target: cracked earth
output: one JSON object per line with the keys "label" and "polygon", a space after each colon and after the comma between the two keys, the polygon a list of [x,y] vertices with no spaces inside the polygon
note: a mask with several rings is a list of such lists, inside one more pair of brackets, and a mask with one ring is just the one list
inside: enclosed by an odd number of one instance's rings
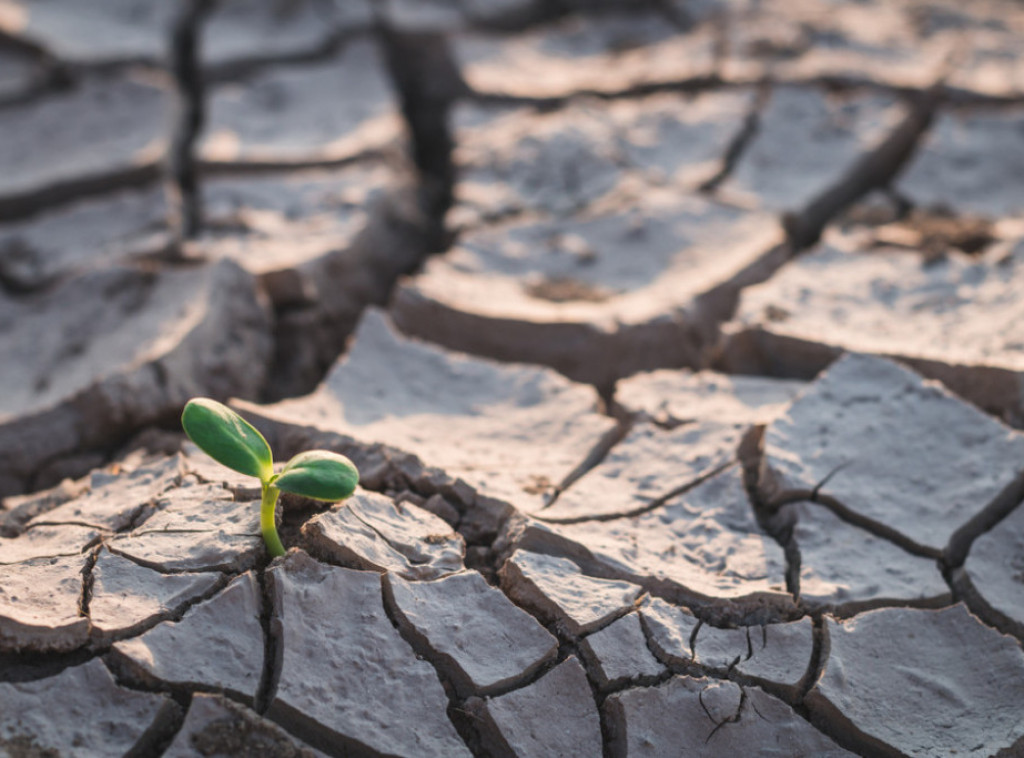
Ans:
{"label": "cracked earth", "polygon": [[[0,0],[0,536],[0,756],[554,757],[692,756],[1024,756],[1024,320],[1024,6],[1014,0],[784,1],[292,0],[284,1]],[[271,561],[260,536],[257,483],[215,464],[180,434],[180,408],[194,395],[227,401],[262,431],[281,460],[315,446],[350,456],[362,474],[356,494],[334,506],[284,494],[278,524],[288,555]]]}

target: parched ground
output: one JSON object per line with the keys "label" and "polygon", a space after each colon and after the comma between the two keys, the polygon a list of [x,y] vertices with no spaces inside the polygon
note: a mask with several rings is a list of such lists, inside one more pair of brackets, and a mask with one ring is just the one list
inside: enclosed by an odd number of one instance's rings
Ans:
{"label": "parched ground", "polygon": [[[1024,6],[1017,0],[750,0],[460,0],[306,0],[157,3],[144,0],[0,0],[0,756],[534,757],[707,756],[1024,756],[1024,105]],[[349,455],[362,473],[357,494],[335,506],[284,495],[279,526],[289,554],[271,562],[259,532],[257,483],[216,465],[176,431],[182,404],[195,395],[227,400],[263,432],[280,460],[315,446]]]}

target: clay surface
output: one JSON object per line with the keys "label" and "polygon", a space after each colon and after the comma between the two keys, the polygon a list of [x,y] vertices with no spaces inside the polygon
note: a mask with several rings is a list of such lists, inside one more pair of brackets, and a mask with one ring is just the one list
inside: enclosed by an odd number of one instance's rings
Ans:
{"label": "clay surface", "polygon": [[[67,756],[495,756],[1016,756],[1023,753],[1024,351],[1022,347],[1024,19],[1019,0],[557,0],[0,0],[0,755],[16,758]],[[182,404],[199,395],[231,404],[267,436],[278,472],[295,453],[320,448],[347,455],[359,468],[359,489],[340,504],[284,493],[274,514],[287,555],[270,556],[259,519],[260,481],[215,462],[180,434]]]}
{"label": "clay surface", "polygon": [[693,648],[692,641],[699,622],[687,609],[674,606],[659,598],[651,598],[639,607],[639,612],[643,630],[649,642],[650,649],[663,664],[679,666],[684,665],[693,659]]}
{"label": "clay surface", "polygon": [[225,691],[250,703],[254,700],[259,684],[264,643],[260,620],[260,597],[255,575],[248,573],[236,578],[222,591],[206,602],[186,612],[180,621],[165,621],[135,639],[116,643],[112,652],[114,665],[145,681],[162,682],[172,685],[201,686]]}
{"label": "clay surface", "polygon": [[619,382],[616,389],[616,402],[628,413],[640,413],[663,426],[675,426],[701,420],[711,420],[727,423],[765,423],[780,415],[803,387],[804,383],[797,381],[738,375],[726,375],[708,371],[699,372],[663,370],[636,374]]}
{"label": "clay surface", "polygon": [[[59,1],[40,4],[13,0],[0,24],[4,30],[40,44],[62,59],[85,65],[99,65],[131,61],[160,61],[164,56],[175,8],[136,0],[103,1],[87,11],[75,2]],[[211,15],[205,33],[204,59],[212,66],[231,64],[236,66],[299,54],[329,42],[332,36],[342,31],[367,25],[370,15],[368,6],[360,0],[326,4],[301,3],[287,7],[270,6],[251,0],[230,0],[219,4]]]}
{"label": "clay surface", "polygon": [[608,689],[620,686],[632,680],[657,677],[665,671],[649,650],[638,613],[630,613],[602,629],[584,638],[581,643],[580,650],[591,676],[600,688]]}
{"label": "clay surface", "polygon": [[980,536],[972,545],[963,569],[966,586],[959,589],[965,595],[969,606],[991,623],[995,623],[1002,629],[1020,636],[1024,633],[1024,616],[1019,599],[1024,591],[1024,567],[1020,566],[1022,553],[1020,548],[1024,539],[1024,511],[1019,507],[991,531]]}
{"label": "clay surface", "polygon": [[[0,409],[0,443],[7,452],[0,467],[0,493],[14,493],[31,481],[47,485],[46,466],[55,467],[55,461],[116,444],[130,431],[174,413],[192,396],[254,395],[266,376],[262,360],[271,350],[268,317],[251,276],[229,261],[213,265],[153,273],[123,266],[90,272],[30,298],[0,297],[0,356],[9,368]],[[91,467],[80,462],[61,474],[83,475]]]}
{"label": "clay surface", "polygon": [[488,585],[477,572],[462,572],[431,582],[409,582],[389,575],[385,585],[393,600],[399,624],[424,641],[442,669],[450,676],[462,694],[489,694],[523,682],[543,664],[553,658],[557,650],[557,640],[540,626],[534,618],[511,602],[501,591]]}
{"label": "clay surface", "polygon": [[280,424],[308,423],[329,433],[350,435],[363,441],[383,443],[414,454],[426,462],[464,480],[480,493],[531,510],[543,505],[543,497],[567,477],[616,424],[595,411],[596,395],[586,388],[571,383],[549,371],[528,366],[507,366],[444,351],[428,344],[400,337],[380,313],[371,310],[364,316],[351,348],[312,396],[253,411]]}
{"label": "clay surface", "polygon": [[535,515],[545,522],[559,523],[631,515],[648,510],[663,502],[675,492],[691,487],[733,463],[745,427],[709,421],[667,431],[648,423],[637,424],[622,441],[615,445],[600,463],[561,493],[555,503]]}
{"label": "clay surface", "polygon": [[[1017,691],[1021,679],[1004,675],[1024,668],[1024,655],[1018,642],[984,626],[961,605],[940,610],[889,609],[872,611],[844,623],[827,620],[831,650],[821,678],[806,699],[813,719],[835,717],[843,735],[866,750],[884,743],[907,755],[920,756],[969,751],[992,754],[1022,738]],[[962,728],[946,728],[952,717]],[[858,665],[849,664],[856,657]]]}
{"label": "clay surface", "polygon": [[152,625],[211,592],[223,580],[215,574],[203,573],[162,574],[111,553],[105,549],[100,552],[92,569],[89,608],[90,635],[106,639],[126,636]]}
{"label": "clay surface", "polygon": [[736,609],[773,607],[780,609],[790,607],[791,599],[783,592],[785,568],[782,548],[757,527],[738,466],[734,466],[651,511],[634,517],[587,521],[571,524],[549,524],[530,520],[516,540],[521,548],[549,552],[571,558],[584,567],[644,585],[654,586],[700,603],[732,605]]}
{"label": "clay surface", "polygon": [[171,234],[167,217],[168,210],[164,191],[156,189],[139,191],[126,190],[60,207],[26,220],[0,225],[0,277],[11,286],[22,291],[37,290],[53,283],[58,279],[91,268],[140,259],[160,253],[169,246]]}
{"label": "clay surface", "polygon": [[286,732],[248,710],[219,695],[199,694],[193,698],[184,722],[174,741],[163,754],[169,758],[193,758],[215,756],[229,756],[247,752],[274,756],[278,758],[312,758],[321,754],[291,738]]}
{"label": "clay surface", "polygon": [[479,706],[484,722],[483,728],[493,732],[498,744],[498,754],[508,756],[542,756],[554,754],[583,758],[601,750],[600,723],[596,707],[588,686],[585,672],[577,660],[571,656],[528,687],[499,697],[484,700]]}
{"label": "clay surface", "polygon": [[396,323],[405,331],[456,349],[512,361],[526,361],[552,366],[573,379],[606,386],[618,377],[646,369],[697,364],[713,339],[717,315],[751,271],[770,272],[775,263],[769,254],[780,239],[777,221],[770,216],[728,207],[673,191],[652,189],[644,193],[644,211],[614,211],[561,221],[529,220],[465,235],[447,256],[430,261],[423,272],[398,292],[394,306]]}
{"label": "clay surface", "polygon": [[[116,187],[120,176],[149,169],[153,174],[166,146],[166,137],[163,127],[169,114],[170,96],[165,88],[141,72],[122,76],[103,76],[89,79],[68,93],[0,111],[0,126],[9,137],[0,148],[0,164],[3,168],[3,177],[0,181],[0,209],[10,204],[18,215],[24,215],[22,198],[49,191],[69,183],[105,181]],[[52,150],[61,154],[61,161],[43,160]],[[41,130],[49,136],[45,145],[35,138]]]}
{"label": "clay surface", "polygon": [[771,99],[761,115],[759,131],[740,160],[733,175],[723,186],[723,192],[735,193],[760,207],[780,211],[800,209],[837,179],[836,167],[849,165],[863,152],[876,145],[901,116],[897,101],[890,97],[869,94],[830,99],[811,89],[798,87],[779,87],[772,92]]}
{"label": "clay surface", "polygon": [[1019,174],[1020,168],[1014,163],[1017,153],[1011,146],[1017,144],[1024,119],[1024,112],[1018,109],[1002,113],[948,114],[939,120],[899,184],[901,190],[911,196],[918,204],[948,208],[960,213],[971,212],[990,217],[1018,216],[1024,208],[1024,193],[1013,177]]}
{"label": "clay surface", "polygon": [[163,572],[192,571],[241,571],[253,566],[257,557],[265,550],[259,528],[259,502],[236,502],[229,491],[217,485],[199,485],[172,490],[161,503],[161,510],[137,529],[114,538],[106,544],[110,550],[144,566]]}
{"label": "clay surface", "polygon": [[98,658],[84,664],[68,668],[56,676],[34,681],[10,683],[0,681],[0,700],[5,704],[0,716],[0,749],[10,756],[59,755],[71,744],[75,749],[97,756],[122,756],[138,746],[141,750],[150,727],[173,718],[179,707],[164,695],[134,691],[120,686]]}
{"label": "clay surface", "polygon": [[810,672],[813,647],[813,622],[806,617],[794,622],[725,629],[703,624],[697,631],[693,644],[696,662],[709,668],[723,670],[742,679],[747,678],[796,700],[800,686]]}
{"label": "clay surface", "polygon": [[611,102],[579,99],[552,113],[464,105],[454,114],[460,142],[454,157],[461,169],[451,220],[460,225],[476,225],[503,216],[528,212],[568,216],[602,200],[611,203],[617,192],[636,193],[639,184],[668,185],[692,191],[715,174],[730,137],[752,104],[752,93],[748,91],[706,93],[690,99],[673,93]]}
{"label": "clay surface", "polygon": [[610,696],[604,706],[606,717],[615,734],[611,755],[657,755],[681,749],[688,755],[703,756],[731,755],[744,750],[746,745],[756,745],[759,756],[854,756],[818,732],[782,702],[753,687],[742,689],[734,683],[678,676],[657,687],[635,689]]}
{"label": "clay surface", "polygon": [[303,526],[303,534],[309,542],[311,549],[337,563],[383,572],[392,572],[402,577],[413,579],[434,579],[462,570],[465,547],[463,538],[438,517],[416,506],[396,503],[388,498],[369,492],[358,492],[349,499],[327,513],[316,516]]}
{"label": "clay surface", "polygon": [[279,687],[269,706],[268,717],[310,741],[409,756],[437,753],[455,756],[470,755],[446,715],[447,699],[431,665],[417,658],[384,613],[378,574],[323,566],[301,553],[294,553],[273,568],[269,575],[275,602],[275,615],[280,626],[281,668]]}
{"label": "clay surface", "polygon": [[369,40],[354,40],[343,47],[334,59],[295,68],[274,69],[256,76],[243,87],[236,83],[227,84],[212,93],[209,104],[210,116],[200,153],[206,160],[215,163],[309,164],[340,160],[381,147],[396,137],[399,126],[390,91],[375,47]]}
{"label": "clay surface", "polygon": [[504,589],[518,604],[528,607],[546,620],[554,623],[559,630],[572,637],[599,629],[634,606],[642,592],[639,586],[623,581],[611,581],[586,576],[568,559],[522,551],[518,551],[505,563],[500,572]]}
{"label": "clay surface", "polygon": [[86,564],[86,556],[76,556],[32,559],[3,568],[4,581],[0,588],[0,650],[6,652],[33,651],[50,651],[65,652],[83,646],[88,636],[88,620],[79,613],[79,602],[83,589],[83,574]]}
{"label": "clay surface", "polygon": [[951,598],[948,585],[943,581],[938,563],[932,558],[914,555],[887,540],[875,536],[866,530],[845,522],[823,505],[802,504],[797,506],[796,526],[792,536],[800,552],[800,598],[813,606],[849,611],[894,603],[907,604],[915,603],[946,604]]}
{"label": "clay surface", "polygon": [[870,254],[845,251],[842,246],[825,246],[793,262],[769,282],[744,290],[721,364],[728,369],[811,378],[844,350],[896,357],[930,378],[936,378],[973,403],[1018,424],[1024,411],[1019,379],[1024,366],[1019,349],[1017,283],[1020,279],[1024,252],[1019,244],[1009,251],[993,248],[998,257],[982,262],[952,252],[928,266],[913,252],[893,250]]}
{"label": "clay surface", "polygon": [[1024,437],[930,382],[892,362],[870,356],[853,354],[841,358],[768,429],[765,436],[766,495],[770,497],[798,491],[810,494],[820,487],[821,497],[923,550],[942,551],[959,527],[999,501],[1021,475],[1024,452]]}
{"label": "clay surface", "polygon": [[[528,97],[559,97],[578,92],[612,92],[707,74],[714,66],[711,35],[694,34],[690,35],[675,34],[669,19],[654,10],[638,12],[597,14],[592,17],[572,17],[530,30],[511,38],[491,34],[467,35],[458,41],[456,52],[469,83],[482,92]],[[711,9],[704,7],[694,9],[694,16],[700,20]],[[478,6],[488,7],[491,3],[477,2]]]}
{"label": "clay surface", "polygon": [[65,525],[57,527],[44,525],[27,529],[16,539],[0,538],[0,564],[15,564],[38,558],[68,556],[72,556],[82,553],[98,539],[103,532],[93,527]]}

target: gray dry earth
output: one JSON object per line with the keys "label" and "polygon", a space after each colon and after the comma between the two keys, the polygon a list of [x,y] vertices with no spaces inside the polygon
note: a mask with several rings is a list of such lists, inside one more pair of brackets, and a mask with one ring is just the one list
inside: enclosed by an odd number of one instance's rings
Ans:
{"label": "gray dry earth", "polygon": [[[134,0],[0,0],[0,604],[0,758],[151,756],[610,758],[652,756],[1024,756],[1024,217],[1024,6],[1017,0],[709,0],[693,1],[541,0],[226,0],[178,29],[202,34],[195,77],[167,63],[177,4]],[[258,486],[210,460],[176,431],[181,405],[193,395],[228,400],[265,433],[280,460],[314,446],[339,451],[359,465],[362,486],[342,505],[283,497],[279,526],[289,554],[271,562],[258,530]],[[203,95],[205,127],[188,141],[180,99]],[[182,239],[189,206],[202,210],[198,233]]]}

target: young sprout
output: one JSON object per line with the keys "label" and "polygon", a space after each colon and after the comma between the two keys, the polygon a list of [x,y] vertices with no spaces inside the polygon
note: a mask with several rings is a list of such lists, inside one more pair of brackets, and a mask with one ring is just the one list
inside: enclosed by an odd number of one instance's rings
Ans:
{"label": "young sprout", "polygon": [[278,474],[274,474],[272,452],[264,437],[239,415],[222,404],[207,398],[194,398],[185,405],[181,420],[186,435],[201,449],[216,461],[236,471],[259,479],[262,491],[260,518],[261,531],[270,554],[274,557],[285,555],[285,550],[276,529],[275,511],[279,495],[283,491],[318,500],[332,502],[343,500],[354,492],[359,478],[358,470],[348,458],[326,450],[314,450],[300,453],[291,459]]}

